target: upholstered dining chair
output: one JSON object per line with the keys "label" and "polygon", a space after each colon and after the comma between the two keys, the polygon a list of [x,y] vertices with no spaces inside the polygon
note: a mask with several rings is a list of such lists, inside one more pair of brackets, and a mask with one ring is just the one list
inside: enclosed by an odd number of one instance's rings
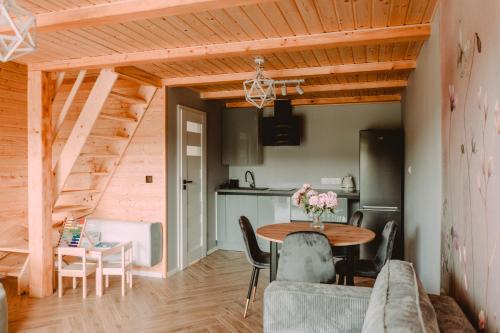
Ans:
{"label": "upholstered dining chair", "polygon": [[[355,211],[351,216],[347,224],[351,226],[357,227],[361,227],[362,222],[363,218],[363,213],[360,211]],[[345,247],[333,247],[332,249],[334,257],[336,258],[336,260],[342,259],[346,259],[347,257],[347,248]],[[354,245],[355,249],[353,249],[354,252],[356,257],[359,257],[359,252],[360,246],[358,245]]]}
{"label": "upholstered dining chair", "polygon": [[292,232],[285,237],[281,251],[276,280],[301,282],[320,283],[330,284],[335,282],[336,277],[332,251],[328,238],[324,234],[313,231]]}
{"label": "upholstered dining chair", "polygon": [[[355,261],[352,268],[354,276],[372,278],[376,278],[378,274],[387,261],[391,259],[395,236],[396,236],[397,228],[395,221],[390,221],[386,223],[382,232],[382,238],[377,251],[375,258],[372,260],[359,259]],[[347,261],[343,259],[335,263],[335,268],[339,275],[339,284],[344,284],[347,273]]]}
{"label": "upholstered dining chair", "polygon": [[360,227],[362,223],[363,218],[363,214],[361,211],[357,211],[353,213],[348,222],[348,226],[349,225],[356,227]]}
{"label": "upholstered dining chair", "polygon": [[270,269],[270,254],[261,250],[258,244],[254,230],[248,218],[242,215],[239,220],[239,224],[241,229],[246,249],[245,253],[248,261],[253,267],[247,295],[244,313],[244,318],[246,318],[250,300],[255,301],[255,296],[257,288],[260,269]]}

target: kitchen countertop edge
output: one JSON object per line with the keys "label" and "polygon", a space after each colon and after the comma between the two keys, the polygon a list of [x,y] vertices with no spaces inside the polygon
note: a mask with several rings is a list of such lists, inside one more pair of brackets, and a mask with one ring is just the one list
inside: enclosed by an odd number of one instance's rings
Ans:
{"label": "kitchen countertop edge", "polygon": [[[237,189],[217,189],[216,193],[220,195],[246,195],[269,196],[286,196],[291,197],[296,191],[296,189],[292,190],[259,190]],[[355,200],[359,199],[359,191],[352,192],[348,192],[343,190],[338,189],[326,190],[319,189],[320,192],[327,191],[332,191],[336,193],[338,198],[345,198]]]}

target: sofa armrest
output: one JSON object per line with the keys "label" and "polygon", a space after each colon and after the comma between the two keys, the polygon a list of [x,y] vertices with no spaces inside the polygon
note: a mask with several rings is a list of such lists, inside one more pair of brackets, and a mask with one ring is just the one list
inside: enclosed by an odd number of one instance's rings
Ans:
{"label": "sofa armrest", "polygon": [[323,332],[361,332],[371,293],[371,288],[318,284],[298,282],[274,281],[266,288],[264,298],[264,333]]}
{"label": "sofa armrest", "polygon": [[7,333],[8,331],[8,315],[7,302],[7,298],[5,290],[2,284],[0,282],[0,333]]}

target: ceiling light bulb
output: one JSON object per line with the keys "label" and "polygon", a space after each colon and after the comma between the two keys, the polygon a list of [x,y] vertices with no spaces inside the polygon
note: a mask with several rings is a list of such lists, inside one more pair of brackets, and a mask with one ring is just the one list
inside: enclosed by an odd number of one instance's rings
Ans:
{"label": "ceiling light bulb", "polygon": [[281,90],[281,92],[282,96],[286,96],[287,94],[287,89],[286,85],[282,85]]}
{"label": "ceiling light bulb", "polygon": [[299,95],[303,95],[304,93],[303,89],[301,87],[299,83],[296,87],[296,90]]}

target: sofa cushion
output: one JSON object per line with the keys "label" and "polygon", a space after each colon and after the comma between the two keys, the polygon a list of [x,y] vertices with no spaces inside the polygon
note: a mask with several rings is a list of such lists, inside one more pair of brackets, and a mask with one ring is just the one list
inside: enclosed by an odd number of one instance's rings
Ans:
{"label": "sofa cushion", "polygon": [[430,300],[435,310],[437,317],[438,324],[440,332],[445,333],[460,332],[467,333],[471,333],[476,332],[454,299],[448,296],[436,295],[429,295]]}
{"label": "sofa cushion", "polygon": [[439,332],[436,315],[433,307],[425,291],[417,277],[411,263],[397,260],[391,260],[382,269],[377,278],[373,289],[365,319],[362,332],[372,332],[376,333],[395,332],[435,333]]}

